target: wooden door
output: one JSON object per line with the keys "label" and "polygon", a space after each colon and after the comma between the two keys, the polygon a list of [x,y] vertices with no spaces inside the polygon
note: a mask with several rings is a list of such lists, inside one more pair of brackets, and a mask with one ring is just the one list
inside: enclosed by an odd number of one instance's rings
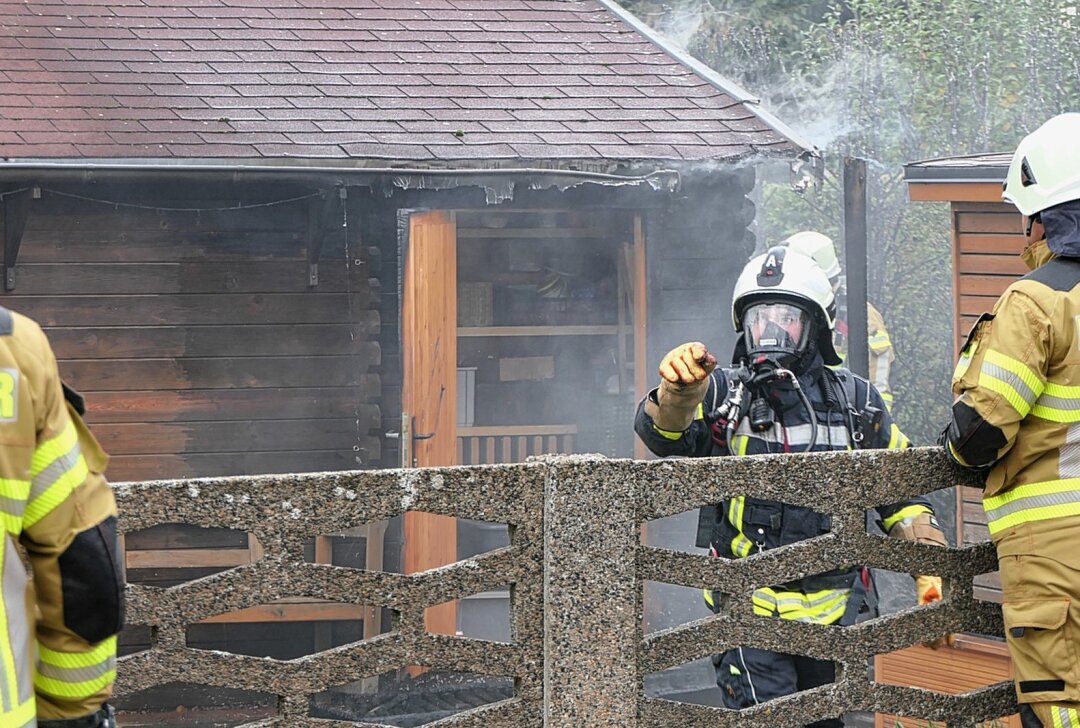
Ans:
{"label": "wooden door", "polygon": [[[410,214],[404,260],[402,310],[402,350],[403,372],[402,401],[403,420],[402,439],[403,467],[450,466],[456,463],[456,369],[457,365],[456,296],[456,224],[453,212],[429,211]],[[410,512],[404,518],[404,573],[416,573],[457,561],[456,519],[450,517]],[[428,631],[438,634],[454,634],[456,630],[456,604],[449,603],[429,610],[425,621]]]}

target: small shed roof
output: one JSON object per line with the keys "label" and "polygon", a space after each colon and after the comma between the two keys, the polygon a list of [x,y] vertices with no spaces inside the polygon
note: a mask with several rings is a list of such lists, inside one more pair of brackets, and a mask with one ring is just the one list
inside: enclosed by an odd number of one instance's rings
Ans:
{"label": "small shed roof", "polygon": [[812,148],[759,106],[756,99],[658,37],[609,0],[30,0],[0,3],[0,167],[47,159],[59,164],[125,160],[133,164],[240,161],[374,165],[378,163],[466,167],[498,161],[530,161],[567,169],[598,160],[677,160],[684,163],[739,159],[759,153],[793,156]]}
{"label": "small shed roof", "polygon": [[905,178],[908,184],[909,197],[913,200],[926,201],[1001,203],[1002,184],[1006,177],[1012,153],[983,153],[926,160],[908,163],[904,168]]}

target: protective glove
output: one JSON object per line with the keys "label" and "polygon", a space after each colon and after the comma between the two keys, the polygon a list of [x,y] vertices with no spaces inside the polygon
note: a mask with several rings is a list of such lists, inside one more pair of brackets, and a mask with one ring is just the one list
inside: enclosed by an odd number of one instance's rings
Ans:
{"label": "protective glove", "polygon": [[[931,575],[920,575],[915,577],[915,583],[917,595],[917,601],[920,606],[940,601],[943,597],[942,581],[940,577]],[[944,646],[953,647],[956,639],[955,635],[950,634],[925,643],[926,647],[936,650]]]}
{"label": "protective glove", "polygon": [[41,720],[37,722],[38,728],[119,728],[112,705],[104,704],[98,711],[78,718]]}
{"label": "protective glove", "polygon": [[679,346],[672,350],[663,358],[659,367],[659,372],[662,379],[672,384],[692,385],[706,380],[716,367],[717,360],[701,342],[689,342]]}
{"label": "protective glove", "polygon": [[651,397],[646,402],[645,410],[659,429],[672,432],[683,432],[690,426],[696,409],[703,399],[708,388],[709,376],[716,367],[716,359],[701,342],[689,342],[673,349],[662,359],[659,369],[661,380],[654,401]]}

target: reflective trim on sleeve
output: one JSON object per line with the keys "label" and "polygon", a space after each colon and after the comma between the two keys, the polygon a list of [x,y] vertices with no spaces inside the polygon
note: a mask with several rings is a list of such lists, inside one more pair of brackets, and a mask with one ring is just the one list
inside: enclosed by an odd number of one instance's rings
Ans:
{"label": "reflective trim on sleeve", "polygon": [[892,344],[889,336],[887,332],[878,331],[878,333],[868,338],[868,344],[871,351],[879,354],[892,347]]}
{"label": "reflective trim on sleeve", "polygon": [[715,602],[712,595],[712,591],[707,588],[703,588],[703,597],[707,605],[711,608],[715,608]]}
{"label": "reflective trim on sleeve", "polygon": [[1016,486],[999,495],[983,498],[983,505],[986,513],[989,532],[993,535],[1005,529],[1024,523],[1080,515],[1080,478],[1069,478]]}
{"label": "reflective trim on sleeve", "polygon": [[902,521],[913,518],[924,513],[932,513],[931,509],[927,506],[922,504],[916,504],[902,508],[893,514],[883,520],[884,531],[888,532],[893,526]]}
{"label": "reflective trim on sleeve", "polygon": [[910,440],[902,432],[896,424],[892,422],[890,429],[890,437],[888,445],[887,444],[888,449],[904,449],[910,446]]}
{"label": "reflective trim on sleeve", "polygon": [[1080,387],[1059,385],[1048,381],[1041,395],[1036,401],[1031,410],[1032,415],[1051,421],[1063,423],[1080,422]]}
{"label": "reflective trim on sleeve", "polygon": [[694,419],[697,420],[703,420],[705,415],[704,414],[703,402],[697,405],[695,412]]}
{"label": "reflective trim on sleeve", "polygon": [[31,467],[32,484],[23,523],[24,528],[31,526],[50,512],[87,478],[89,471],[78,444],[78,435],[70,420],[61,434],[40,444],[33,455]]}
{"label": "reflective trim on sleeve", "polygon": [[1031,411],[1032,406],[1043,392],[1045,381],[1022,362],[992,349],[987,349],[980,371],[978,385],[1000,394],[1023,418]]}
{"label": "reflective trim on sleeve", "polygon": [[676,441],[682,438],[684,432],[678,432],[666,430],[658,427],[657,425],[653,424],[653,428],[656,433],[667,439]]}
{"label": "reflective trim on sleeve", "polygon": [[117,638],[113,636],[103,641],[86,653],[67,653],[54,651],[39,643],[39,655],[38,672],[35,678],[35,686],[40,692],[60,697],[77,699],[92,696],[112,683],[116,676],[116,658]]}
{"label": "reflective trim on sleeve", "polygon": [[886,406],[887,410],[891,412],[894,401],[894,396],[892,392],[888,391],[880,391],[881,396]]}

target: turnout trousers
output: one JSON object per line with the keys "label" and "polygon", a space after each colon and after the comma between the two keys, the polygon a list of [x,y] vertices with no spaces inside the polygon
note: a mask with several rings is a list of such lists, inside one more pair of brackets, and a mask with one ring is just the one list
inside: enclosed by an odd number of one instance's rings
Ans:
{"label": "turnout trousers", "polygon": [[[748,647],[740,647],[715,656],[713,660],[716,670],[717,683],[723,693],[723,699],[726,707],[734,709],[744,709],[769,700],[827,684],[835,681],[835,666],[832,662],[818,660],[803,656],[785,654]],[[806,728],[843,728],[843,720],[837,718],[808,723]]]}

